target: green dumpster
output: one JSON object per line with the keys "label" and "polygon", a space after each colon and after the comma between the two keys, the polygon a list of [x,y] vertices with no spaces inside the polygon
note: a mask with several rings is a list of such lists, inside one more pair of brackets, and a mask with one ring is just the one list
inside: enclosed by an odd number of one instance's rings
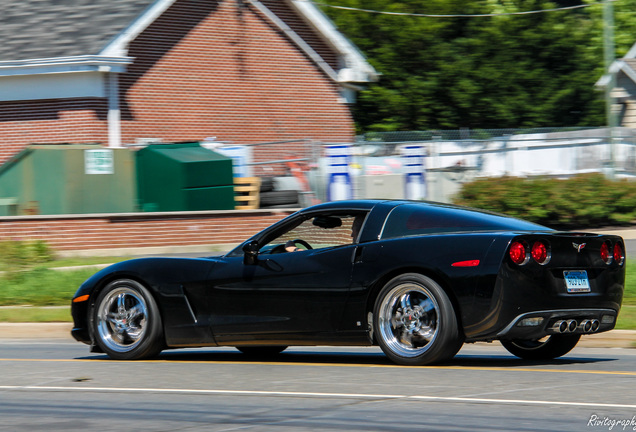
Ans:
{"label": "green dumpster", "polygon": [[232,159],[200,146],[198,142],[192,143],[152,144],[138,151],[136,157],[138,194],[140,208],[144,211],[181,211],[224,210],[235,209],[234,196]]}
{"label": "green dumpster", "polygon": [[97,144],[77,145],[65,144],[47,145],[29,145],[15,157],[0,167],[0,202],[4,203],[5,209],[0,212],[10,214],[62,214],[117,213],[132,212],[136,210],[136,191],[134,173],[134,159],[132,150],[121,148],[106,148]]}

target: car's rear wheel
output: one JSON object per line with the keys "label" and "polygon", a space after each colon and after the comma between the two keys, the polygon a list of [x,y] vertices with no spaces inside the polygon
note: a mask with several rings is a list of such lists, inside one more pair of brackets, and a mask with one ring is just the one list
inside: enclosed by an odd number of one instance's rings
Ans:
{"label": "car's rear wheel", "polygon": [[456,316],[452,303],[443,289],[433,280],[420,274],[411,273],[396,277],[386,284],[377,298],[374,310],[374,329],[377,341],[384,353],[394,362],[406,365],[425,365],[444,361],[453,357],[461,348],[463,340],[459,330]]}
{"label": "car's rear wheel", "polygon": [[149,291],[141,284],[133,280],[121,279],[109,283],[98,295],[93,312],[92,324],[95,341],[101,349],[113,359],[124,360],[131,360],[147,358],[155,356],[163,349],[163,343],[161,318],[157,305]]}
{"label": "car's rear wheel", "polygon": [[581,336],[577,334],[565,335],[558,334],[537,340],[512,340],[508,341],[504,340],[501,341],[502,345],[512,354],[523,359],[530,360],[550,360],[564,355],[571,351],[577,344]]}
{"label": "car's rear wheel", "polygon": [[285,350],[288,346],[238,346],[237,349],[244,354],[254,357],[267,357],[276,355],[280,353]]}

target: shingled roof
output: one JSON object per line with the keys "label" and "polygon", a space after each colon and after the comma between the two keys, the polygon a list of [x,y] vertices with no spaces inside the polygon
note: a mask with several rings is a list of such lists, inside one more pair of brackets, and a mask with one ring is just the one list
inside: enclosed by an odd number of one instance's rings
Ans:
{"label": "shingled roof", "polygon": [[[125,66],[134,60],[127,56],[127,44],[147,26],[177,0],[0,0],[0,76],[106,70],[116,72],[125,72]],[[267,16],[278,29],[285,33],[334,80],[340,83],[377,81],[377,73],[366,61],[363,56],[312,3],[306,0],[282,0],[293,6],[323,37],[341,55],[342,65],[339,71],[332,71],[322,59],[315,55],[311,47],[290,29],[258,0],[242,0],[250,4]]]}
{"label": "shingled roof", "polygon": [[1,0],[0,5],[0,61],[15,61],[31,59],[97,55],[127,26],[146,11],[156,1],[152,0]]}

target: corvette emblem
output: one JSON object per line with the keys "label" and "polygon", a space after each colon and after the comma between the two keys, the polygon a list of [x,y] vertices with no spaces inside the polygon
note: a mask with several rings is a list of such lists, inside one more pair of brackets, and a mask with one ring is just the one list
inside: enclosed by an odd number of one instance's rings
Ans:
{"label": "corvette emblem", "polygon": [[586,243],[576,244],[578,243],[572,243],[573,247],[580,253],[582,249],[584,249],[586,247]]}

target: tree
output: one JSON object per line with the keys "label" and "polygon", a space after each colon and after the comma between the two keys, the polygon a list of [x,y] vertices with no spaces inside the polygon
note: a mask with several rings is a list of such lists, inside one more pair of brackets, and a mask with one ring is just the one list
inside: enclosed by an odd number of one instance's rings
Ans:
{"label": "tree", "polygon": [[[604,124],[604,105],[601,93],[593,85],[603,72],[602,42],[600,15],[602,8],[596,5],[586,8],[526,15],[508,15],[469,18],[465,17],[435,18],[391,15],[323,8],[337,25],[365,54],[370,62],[382,75],[380,81],[361,92],[353,111],[359,131],[425,130],[430,129],[546,127],[561,126],[598,126]],[[581,4],[574,0],[551,2],[544,0],[467,0],[460,2],[445,0],[331,0],[331,4],[382,11],[443,15],[457,15],[503,13],[546,9]],[[630,19],[617,18],[617,26],[627,29],[636,20],[632,13]],[[615,9],[628,11],[630,7],[616,4]],[[633,12],[636,0],[620,0],[629,3]],[[617,40],[624,36],[617,32]]]}

